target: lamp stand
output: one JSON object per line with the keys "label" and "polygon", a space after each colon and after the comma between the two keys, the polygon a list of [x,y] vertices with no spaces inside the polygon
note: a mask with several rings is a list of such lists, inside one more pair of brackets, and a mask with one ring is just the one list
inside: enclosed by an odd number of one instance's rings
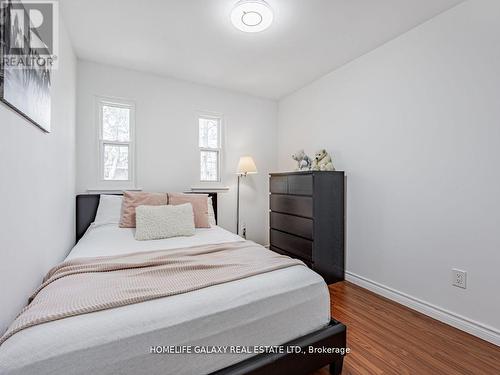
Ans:
{"label": "lamp stand", "polygon": [[240,194],[240,181],[241,175],[238,174],[237,179],[237,217],[236,219],[237,233],[239,236],[239,212]]}
{"label": "lamp stand", "polygon": [[239,224],[240,214],[240,182],[241,178],[246,176],[246,174],[238,174],[237,189],[237,216],[236,220],[237,230],[237,234],[239,235],[239,229],[240,222]]}

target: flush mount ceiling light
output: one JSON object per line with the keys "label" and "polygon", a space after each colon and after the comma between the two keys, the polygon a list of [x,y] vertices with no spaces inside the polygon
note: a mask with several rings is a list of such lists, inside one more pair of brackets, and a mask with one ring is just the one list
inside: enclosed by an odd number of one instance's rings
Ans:
{"label": "flush mount ceiling light", "polygon": [[241,31],[253,33],[262,31],[268,28],[271,24],[273,20],[273,12],[270,6],[263,0],[240,0],[235,6],[231,14],[231,20],[234,26]]}

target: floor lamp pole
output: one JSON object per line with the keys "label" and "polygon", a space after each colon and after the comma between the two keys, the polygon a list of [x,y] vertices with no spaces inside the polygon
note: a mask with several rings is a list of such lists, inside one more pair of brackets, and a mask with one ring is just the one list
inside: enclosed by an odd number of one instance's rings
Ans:
{"label": "floor lamp pole", "polygon": [[237,216],[236,221],[237,229],[237,233],[239,236],[239,221],[240,213],[239,215],[240,207],[240,182],[241,176],[242,175],[238,174],[237,191]]}
{"label": "floor lamp pole", "polygon": [[[247,176],[247,174],[253,174],[257,173],[257,169],[254,160],[249,156],[242,156],[239,161],[237,169],[237,174],[238,178],[237,185],[237,219],[236,217],[237,232],[236,232],[239,236],[240,228],[240,185],[242,178]],[[243,232],[242,234],[243,238],[246,238],[246,224],[244,224]]]}

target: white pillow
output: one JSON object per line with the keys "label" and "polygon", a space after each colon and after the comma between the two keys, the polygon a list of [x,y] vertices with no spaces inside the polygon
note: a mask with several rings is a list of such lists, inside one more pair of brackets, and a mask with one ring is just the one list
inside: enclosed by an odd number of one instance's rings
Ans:
{"label": "white pillow", "polygon": [[122,201],[122,196],[112,195],[101,195],[98,208],[94,222],[94,225],[114,224],[118,224],[120,221]]}
{"label": "white pillow", "polygon": [[208,221],[211,226],[215,226],[217,225],[215,215],[213,204],[212,197],[208,197]]}
{"label": "white pillow", "polygon": [[191,236],[195,234],[194,212],[191,203],[175,205],[147,206],[143,205],[136,207],[136,227],[135,240],[150,240],[167,238],[181,236]]}

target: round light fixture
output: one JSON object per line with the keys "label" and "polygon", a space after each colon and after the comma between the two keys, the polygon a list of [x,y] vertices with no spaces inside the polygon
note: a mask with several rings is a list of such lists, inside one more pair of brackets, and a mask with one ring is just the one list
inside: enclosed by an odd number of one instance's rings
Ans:
{"label": "round light fixture", "polygon": [[238,29],[245,32],[259,32],[268,28],[271,24],[273,20],[273,12],[270,6],[263,0],[240,0],[235,6],[231,14],[231,20],[234,26]]}

